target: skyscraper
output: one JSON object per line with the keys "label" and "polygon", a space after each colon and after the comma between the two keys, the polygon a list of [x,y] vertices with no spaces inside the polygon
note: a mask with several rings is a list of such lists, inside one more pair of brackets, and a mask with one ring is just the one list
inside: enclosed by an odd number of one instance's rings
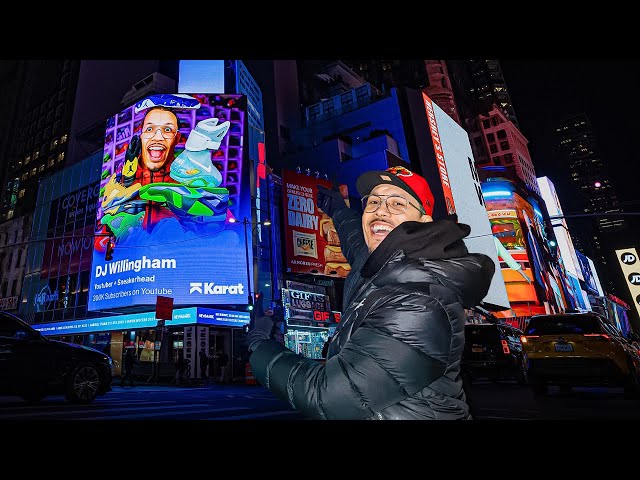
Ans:
{"label": "skyscraper", "polygon": [[[555,129],[554,155],[568,167],[570,181],[567,204],[571,206],[570,212],[589,214],[598,214],[591,219],[569,219],[573,239],[580,250],[586,252],[606,269],[608,257],[606,244],[614,240],[612,233],[620,232],[627,228],[624,218],[616,215],[610,216],[601,214],[622,212],[618,199],[605,165],[598,152],[596,138],[592,127],[586,115],[582,113],[563,120]],[[611,289],[610,276],[604,275],[607,286]]]}
{"label": "skyscraper", "polygon": [[527,146],[528,141],[519,129],[516,117],[499,64],[498,60],[454,60],[448,62],[451,84],[454,91],[461,123],[469,135],[476,165],[481,166],[499,165],[512,168],[532,192],[540,194],[533,163]]}

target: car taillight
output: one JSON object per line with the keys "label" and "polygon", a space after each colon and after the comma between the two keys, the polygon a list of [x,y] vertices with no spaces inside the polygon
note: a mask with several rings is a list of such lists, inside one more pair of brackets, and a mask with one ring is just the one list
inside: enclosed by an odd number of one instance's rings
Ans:
{"label": "car taillight", "polygon": [[539,335],[528,335],[526,336],[521,336],[520,339],[522,343],[527,343],[529,339],[536,339],[540,337]]}
{"label": "car taillight", "polygon": [[601,339],[608,340],[610,339],[610,336],[607,334],[595,333],[591,333],[593,334],[583,334],[583,336],[588,337],[596,337]]}
{"label": "car taillight", "polygon": [[502,347],[504,355],[505,354],[509,354],[510,352],[510,350],[507,341],[503,339],[504,340],[501,340]]}

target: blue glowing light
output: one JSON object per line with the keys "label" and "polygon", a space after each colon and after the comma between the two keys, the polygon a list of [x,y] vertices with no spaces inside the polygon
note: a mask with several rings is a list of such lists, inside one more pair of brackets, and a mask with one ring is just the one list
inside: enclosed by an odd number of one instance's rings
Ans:
{"label": "blue glowing light", "polygon": [[512,196],[512,192],[507,190],[495,190],[497,191],[483,192],[483,196],[486,198],[511,198]]}

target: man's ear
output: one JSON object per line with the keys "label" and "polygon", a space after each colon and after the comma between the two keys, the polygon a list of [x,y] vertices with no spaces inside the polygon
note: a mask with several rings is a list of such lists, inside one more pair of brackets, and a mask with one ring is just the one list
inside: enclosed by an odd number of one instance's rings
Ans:
{"label": "man's ear", "polygon": [[433,222],[433,218],[429,215],[425,215],[427,214],[423,215],[422,216],[419,221],[419,222],[424,223]]}

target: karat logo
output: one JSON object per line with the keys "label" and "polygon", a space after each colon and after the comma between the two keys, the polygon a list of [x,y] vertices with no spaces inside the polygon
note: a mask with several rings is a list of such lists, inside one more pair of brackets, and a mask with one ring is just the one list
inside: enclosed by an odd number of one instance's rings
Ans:
{"label": "karat logo", "polygon": [[621,260],[624,264],[629,265],[636,263],[637,259],[635,255],[631,253],[623,253],[621,256]]}
{"label": "karat logo", "polygon": [[204,295],[214,295],[237,294],[244,294],[244,285],[240,283],[233,285],[218,285],[213,282],[191,282],[189,294],[198,293]]}
{"label": "karat logo", "polygon": [[633,285],[640,285],[640,273],[634,273],[636,272],[632,273],[628,276],[628,281]]}

